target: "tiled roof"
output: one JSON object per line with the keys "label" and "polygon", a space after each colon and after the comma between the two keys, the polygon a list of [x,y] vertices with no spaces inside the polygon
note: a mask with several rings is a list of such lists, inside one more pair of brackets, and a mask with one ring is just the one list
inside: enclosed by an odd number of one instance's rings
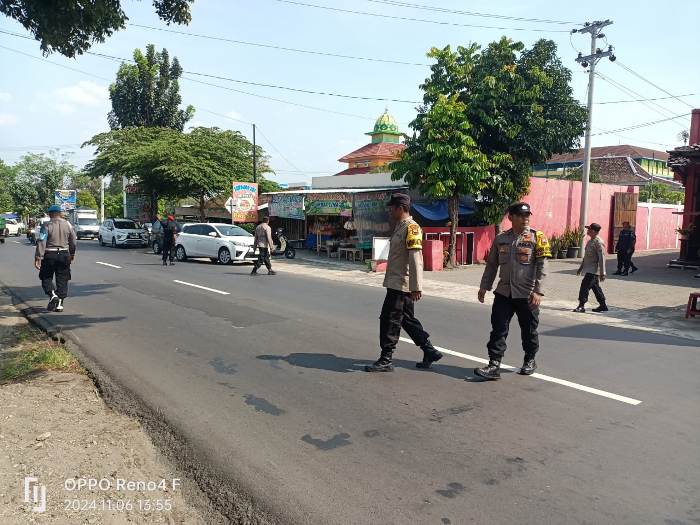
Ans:
{"label": "tiled roof", "polygon": [[[663,161],[667,161],[669,156],[667,152],[641,147],[629,145],[614,146],[592,147],[591,152],[591,158],[606,157],[623,157],[657,159]],[[577,161],[582,161],[584,157],[584,150],[580,149],[572,153],[555,155],[548,160],[547,163],[557,163]]]}
{"label": "tiled roof", "polygon": [[[630,157],[604,157],[591,159],[591,170],[600,175],[602,183],[620,185],[644,185],[651,181],[652,175],[649,173]],[[675,189],[680,189],[681,185],[668,178],[660,177],[653,177],[654,183],[659,183],[667,185]]]}
{"label": "tiled roof", "polygon": [[383,143],[374,143],[368,144],[350,153],[339,159],[340,162],[351,162],[354,160],[377,157],[388,158],[397,158],[399,155],[405,148],[404,144],[381,142]]}
{"label": "tiled roof", "polygon": [[358,168],[349,168],[340,172],[335,174],[335,176],[348,175],[356,175],[370,173],[372,169],[371,167],[362,167]]}

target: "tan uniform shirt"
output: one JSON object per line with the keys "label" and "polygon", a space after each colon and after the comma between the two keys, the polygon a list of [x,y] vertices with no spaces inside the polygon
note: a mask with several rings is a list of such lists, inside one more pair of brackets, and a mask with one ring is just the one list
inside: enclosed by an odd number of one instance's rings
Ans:
{"label": "tan uniform shirt", "polygon": [[67,221],[61,218],[55,218],[41,225],[39,236],[37,240],[35,255],[36,258],[43,258],[46,250],[52,251],[57,249],[68,250],[71,255],[74,255],[76,250],[76,234],[71,224]]}
{"label": "tan uniform shirt", "polygon": [[532,292],[544,295],[542,282],[546,274],[547,265],[546,260],[551,254],[547,237],[541,232],[533,230],[528,227],[518,236],[510,229],[496,236],[488,255],[487,261],[480,285],[482,289],[491,290],[497,274],[500,269],[500,280],[494,292],[507,297],[518,298],[529,298]]}
{"label": "tan uniform shirt", "polygon": [[405,292],[422,291],[423,271],[422,240],[422,232],[419,225],[410,217],[397,224],[391,238],[385,278],[383,283],[384,287]]}
{"label": "tan uniform shirt", "polygon": [[583,274],[589,273],[601,276],[602,275],[606,275],[605,262],[605,245],[599,235],[594,238],[589,240],[585,246],[584,255],[580,269]]}
{"label": "tan uniform shirt", "polygon": [[254,235],[255,237],[255,246],[259,248],[267,248],[272,249],[274,245],[272,238],[272,231],[269,224],[263,222],[256,227]]}

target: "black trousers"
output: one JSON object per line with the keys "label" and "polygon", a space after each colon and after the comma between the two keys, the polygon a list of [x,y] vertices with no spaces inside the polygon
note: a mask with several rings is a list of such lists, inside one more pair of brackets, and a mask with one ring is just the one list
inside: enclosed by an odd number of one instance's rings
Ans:
{"label": "black trousers", "polygon": [[[65,299],[68,294],[68,283],[71,278],[70,264],[71,264],[69,252],[67,250],[58,252],[49,251],[45,252],[44,258],[42,260],[39,275],[44,292],[50,296],[55,291],[56,295],[61,299]],[[54,283],[54,275],[55,277],[55,286]]]}
{"label": "black trousers", "polygon": [[269,248],[258,247],[258,259],[254,262],[254,267],[256,271],[261,267],[265,265],[268,271],[271,271],[272,269],[270,258],[270,252]]}
{"label": "black trousers", "polygon": [[382,353],[393,352],[399,340],[402,327],[417,346],[424,347],[429,341],[429,335],[423,328],[420,322],[414,316],[414,302],[410,293],[392,289],[387,289],[386,295],[380,315],[380,346]]}
{"label": "black trousers", "polygon": [[520,324],[523,349],[527,357],[534,357],[539,348],[538,328],[539,322],[539,308],[531,308],[528,298],[512,298],[496,293],[492,309],[491,318],[492,329],[487,347],[490,359],[501,360],[507,348],[506,341],[509,332],[509,328],[513,315],[517,315],[519,326]]}
{"label": "black trousers", "polygon": [[632,269],[636,268],[632,261],[632,257],[634,253],[634,250],[628,253],[626,249],[623,249],[617,252],[617,270],[620,271],[624,270],[629,271],[631,267]]}
{"label": "black trousers", "polygon": [[164,242],[162,248],[162,259],[165,263],[168,259],[171,263],[174,259],[174,244],[171,242]]}
{"label": "black trousers", "polygon": [[600,280],[598,274],[586,273],[581,283],[579,295],[579,305],[584,306],[588,300],[590,291],[592,290],[600,306],[606,305],[606,298],[600,285]]}

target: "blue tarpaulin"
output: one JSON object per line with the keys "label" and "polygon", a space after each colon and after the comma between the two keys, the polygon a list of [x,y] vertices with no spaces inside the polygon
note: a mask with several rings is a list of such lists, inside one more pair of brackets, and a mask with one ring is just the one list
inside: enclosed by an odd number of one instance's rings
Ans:
{"label": "blue tarpaulin", "polygon": [[17,214],[13,213],[2,213],[4,214],[0,214],[0,216],[6,219],[17,219],[19,218]]}
{"label": "blue tarpaulin", "polygon": [[[432,221],[443,221],[448,220],[449,216],[447,199],[430,203],[413,203],[411,208],[426,219]],[[459,210],[459,216],[461,217],[470,215],[474,213],[474,208],[463,203],[460,203]]]}

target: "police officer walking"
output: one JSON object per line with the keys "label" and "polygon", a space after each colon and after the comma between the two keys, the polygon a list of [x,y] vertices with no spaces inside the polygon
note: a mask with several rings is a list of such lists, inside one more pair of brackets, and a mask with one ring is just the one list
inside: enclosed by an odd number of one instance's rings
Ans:
{"label": "police officer walking", "polygon": [[519,201],[508,208],[508,217],[512,224],[512,228],[496,236],[488,255],[478,294],[478,300],[483,304],[487,290],[491,290],[497,274],[500,269],[500,280],[494,292],[494,300],[491,316],[492,331],[487,345],[489,360],[488,366],[475,369],[474,373],[483,378],[490,380],[499,379],[501,362],[506,349],[506,340],[513,315],[517,316],[520,327],[523,349],[525,353],[523,365],[519,372],[523,375],[531,375],[537,368],[535,357],[539,348],[538,329],[539,319],[539,308],[543,294],[542,283],[546,274],[546,261],[551,255],[548,239],[542,232],[531,229],[529,225],[531,210],[529,204]]}
{"label": "police officer walking", "polygon": [[39,276],[44,291],[50,299],[46,310],[61,312],[64,308],[64,301],[68,294],[68,282],[71,278],[70,266],[75,257],[76,245],[76,235],[72,225],[61,217],[61,207],[53,204],[48,210],[50,221],[42,224],[36,244],[35,257],[35,268],[39,270]]}
{"label": "police officer walking", "polygon": [[391,237],[385,277],[383,285],[387,290],[380,316],[380,345],[381,353],[379,359],[374,363],[365,367],[366,372],[390,372],[394,370],[392,357],[400,336],[401,328],[405,330],[416,345],[424,351],[423,360],[415,365],[419,368],[429,368],[431,364],[442,358],[443,354],[436,350],[431,343],[428,334],[414,315],[414,303],[421,299],[423,274],[422,232],[419,226],[409,214],[410,206],[410,198],[407,194],[397,193],[392,195],[388,204],[391,220],[396,225]]}
{"label": "police officer walking", "polygon": [[269,217],[264,217],[262,222],[256,227],[254,235],[255,246],[258,250],[258,258],[250,275],[256,275],[259,268],[264,264],[268,271],[268,275],[276,275],[276,273],[272,270],[270,258],[274,245],[272,237],[272,231],[269,225]]}
{"label": "police officer walking", "polygon": [[161,224],[163,236],[162,257],[162,265],[167,266],[169,259],[170,266],[174,265],[175,248],[176,240],[176,235],[178,231],[178,225],[173,216],[172,215],[168,215],[166,220],[161,221]]}
{"label": "police officer walking", "polygon": [[580,313],[585,313],[585,305],[588,300],[590,290],[593,290],[595,296],[599,306],[591,311],[599,313],[609,311],[606,302],[606,298],[599,283],[606,279],[605,258],[605,245],[599,235],[602,227],[596,223],[592,223],[587,227],[587,233],[590,238],[585,247],[584,257],[580,266],[577,271],[577,275],[584,274],[579,293],[579,305],[572,311]]}
{"label": "police officer walking", "polygon": [[631,260],[634,253],[636,244],[636,236],[635,232],[628,221],[623,221],[623,229],[620,233],[616,246],[617,258],[617,270],[613,275],[629,276],[630,268],[632,273],[636,272],[638,269]]}

